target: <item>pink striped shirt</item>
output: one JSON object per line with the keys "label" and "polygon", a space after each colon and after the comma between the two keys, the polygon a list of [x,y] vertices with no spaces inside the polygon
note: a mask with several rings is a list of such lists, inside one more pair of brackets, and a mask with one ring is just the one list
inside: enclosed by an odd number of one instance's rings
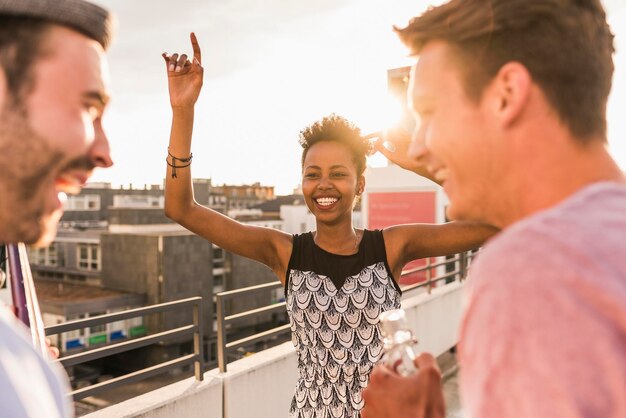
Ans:
{"label": "pink striped shirt", "polygon": [[580,191],[557,206],[520,221],[491,240],[472,267],[459,347],[461,390],[465,412],[471,418],[555,418],[626,418],[626,187],[615,183],[597,183]]}

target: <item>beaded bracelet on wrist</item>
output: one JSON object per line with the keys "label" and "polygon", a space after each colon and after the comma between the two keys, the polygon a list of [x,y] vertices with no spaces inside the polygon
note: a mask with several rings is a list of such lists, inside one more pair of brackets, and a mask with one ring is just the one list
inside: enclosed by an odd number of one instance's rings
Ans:
{"label": "beaded bracelet on wrist", "polygon": [[[171,176],[172,178],[176,178],[177,177],[176,170],[178,168],[183,168],[188,167],[190,166],[192,161],[193,156],[192,152],[187,158],[180,158],[175,156],[171,154],[171,153],[168,147],[168,157],[171,158],[171,164],[167,157],[166,158],[166,162],[171,168],[172,166],[172,172]],[[177,160],[182,163],[186,163],[187,164],[177,165],[176,162]]]}

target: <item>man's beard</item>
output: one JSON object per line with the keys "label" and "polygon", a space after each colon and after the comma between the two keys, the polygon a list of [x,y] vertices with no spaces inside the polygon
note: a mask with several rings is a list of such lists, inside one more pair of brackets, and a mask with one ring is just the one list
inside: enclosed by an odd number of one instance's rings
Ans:
{"label": "man's beard", "polygon": [[0,176],[0,242],[17,242],[36,243],[44,236],[49,237],[53,236],[60,216],[58,207],[50,197],[53,193],[55,176],[58,171],[57,167],[63,159],[63,153],[51,147],[48,140],[32,130],[24,111],[5,109],[0,120],[0,165],[2,169]]}

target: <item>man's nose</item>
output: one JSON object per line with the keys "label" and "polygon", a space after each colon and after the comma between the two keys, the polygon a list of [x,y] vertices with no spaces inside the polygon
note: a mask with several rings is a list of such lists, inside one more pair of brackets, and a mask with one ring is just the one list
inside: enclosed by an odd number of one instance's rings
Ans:
{"label": "man's nose", "polygon": [[410,158],[416,161],[421,161],[425,158],[428,153],[428,150],[425,145],[425,140],[424,135],[422,131],[419,127],[416,127],[411,138],[410,144],[407,152],[409,157]]}
{"label": "man's nose", "polygon": [[110,146],[107,135],[101,126],[97,126],[96,129],[96,136],[90,150],[90,158],[92,162],[95,167],[107,168],[113,165],[113,162],[110,153]]}

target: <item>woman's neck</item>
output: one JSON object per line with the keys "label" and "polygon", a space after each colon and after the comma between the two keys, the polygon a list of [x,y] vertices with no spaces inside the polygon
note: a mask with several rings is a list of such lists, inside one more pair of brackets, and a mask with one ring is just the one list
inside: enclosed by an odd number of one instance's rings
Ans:
{"label": "woman's neck", "polygon": [[338,225],[333,225],[317,224],[317,230],[313,234],[315,244],[319,247],[331,253],[341,255],[348,255],[355,254],[358,250],[358,245],[362,235],[362,231],[356,230],[351,222]]}

